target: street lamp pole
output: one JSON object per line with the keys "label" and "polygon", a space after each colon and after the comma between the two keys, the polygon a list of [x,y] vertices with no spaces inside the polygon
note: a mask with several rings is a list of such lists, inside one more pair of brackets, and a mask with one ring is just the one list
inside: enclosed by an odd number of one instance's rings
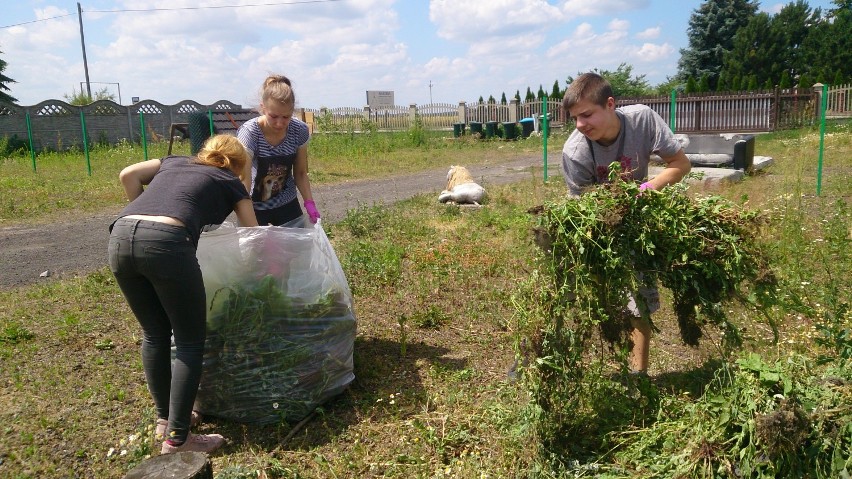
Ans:
{"label": "street lamp pole", "polygon": [[[81,6],[79,2],[77,2],[78,16],[80,33],[84,66],[88,98],[92,98],[91,88],[89,80],[89,74],[87,62],[83,28],[82,17],[82,11]],[[82,91],[82,84],[81,89]]]}
{"label": "street lamp pole", "polygon": [[430,99],[430,104],[432,104],[433,103],[432,98],[432,87],[433,85],[430,79],[429,83]]}

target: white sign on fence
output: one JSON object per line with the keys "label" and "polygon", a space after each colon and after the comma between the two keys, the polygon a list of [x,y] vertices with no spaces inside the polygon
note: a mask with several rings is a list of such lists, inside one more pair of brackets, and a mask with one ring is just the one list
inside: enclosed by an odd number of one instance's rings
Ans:
{"label": "white sign on fence", "polygon": [[385,108],[390,108],[394,107],[394,91],[366,91],[367,103],[371,110],[375,110]]}

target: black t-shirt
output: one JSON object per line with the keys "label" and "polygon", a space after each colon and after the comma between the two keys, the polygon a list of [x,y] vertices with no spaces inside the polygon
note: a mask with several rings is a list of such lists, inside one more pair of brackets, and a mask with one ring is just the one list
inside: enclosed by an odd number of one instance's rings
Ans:
{"label": "black t-shirt", "polygon": [[192,158],[181,156],[170,156],[162,159],[160,168],[142,194],[123,209],[118,216],[139,215],[166,216],[178,219],[184,223],[196,245],[201,231],[205,225],[222,223],[233,210],[236,203],[249,197],[244,185],[231,170],[195,163]]}

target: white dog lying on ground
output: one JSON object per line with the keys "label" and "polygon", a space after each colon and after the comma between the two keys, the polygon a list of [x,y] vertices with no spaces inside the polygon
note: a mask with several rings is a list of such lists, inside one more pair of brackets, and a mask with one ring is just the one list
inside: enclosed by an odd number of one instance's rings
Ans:
{"label": "white dog lying on ground", "polygon": [[447,176],[448,183],[446,189],[440,193],[438,200],[442,203],[450,202],[458,204],[473,204],[478,206],[484,197],[486,192],[485,189],[474,181],[470,173],[465,167],[453,165],[449,170]]}

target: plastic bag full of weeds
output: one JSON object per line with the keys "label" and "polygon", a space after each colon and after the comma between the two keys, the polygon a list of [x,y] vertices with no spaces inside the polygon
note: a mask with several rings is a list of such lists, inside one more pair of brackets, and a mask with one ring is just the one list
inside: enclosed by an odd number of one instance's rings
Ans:
{"label": "plastic bag full of weeds", "polygon": [[309,228],[272,226],[244,228],[227,224],[201,235],[197,255],[203,274],[208,304],[207,335],[203,373],[195,408],[204,414],[242,422],[268,424],[283,420],[296,421],[306,416],[319,405],[343,391],[353,380],[353,354],[356,323],[349,285],[331,244],[319,222]]}

